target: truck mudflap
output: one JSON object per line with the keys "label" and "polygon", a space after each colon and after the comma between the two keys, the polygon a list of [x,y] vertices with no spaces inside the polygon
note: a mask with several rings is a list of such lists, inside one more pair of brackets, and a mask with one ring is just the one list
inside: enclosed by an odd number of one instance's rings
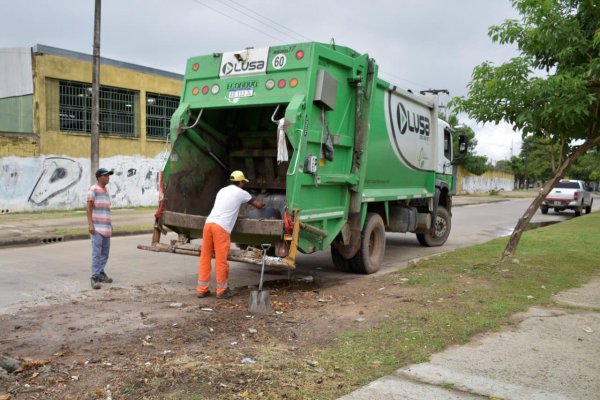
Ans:
{"label": "truck mudflap", "polygon": [[[201,249],[200,245],[188,243],[183,243],[176,241],[172,241],[171,244],[162,243],[158,242],[151,245],[138,245],[137,249],[159,252],[164,252],[195,256],[199,256]],[[245,250],[235,249],[231,249],[228,257],[228,261],[241,262],[252,264],[261,265],[263,255],[261,249],[249,247]],[[288,257],[283,258],[279,257],[265,256],[265,266],[282,270],[295,270],[295,261]]]}

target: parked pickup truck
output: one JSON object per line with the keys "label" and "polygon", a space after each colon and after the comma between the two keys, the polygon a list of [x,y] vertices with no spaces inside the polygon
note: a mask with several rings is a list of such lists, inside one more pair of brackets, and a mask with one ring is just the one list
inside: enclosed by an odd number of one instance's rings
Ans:
{"label": "parked pickup truck", "polygon": [[574,210],[576,216],[580,216],[583,208],[588,215],[591,211],[593,200],[591,193],[588,190],[585,182],[580,180],[566,180],[564,179],[559,181],[546,197],[543,202],[540,209],[543,214],[547,214],[549,209],[553,208],[556,213],[567,209]]}

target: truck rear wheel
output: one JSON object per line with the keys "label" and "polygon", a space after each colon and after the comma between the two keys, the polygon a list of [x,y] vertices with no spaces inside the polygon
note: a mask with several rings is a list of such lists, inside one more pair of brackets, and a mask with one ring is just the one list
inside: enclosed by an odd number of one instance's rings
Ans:
{"label": "truck rear wheel", "polygon": [[345,259],[339,251],[332,244],[331,249],[331,254],[332,260],[336,269],[342,272],[353,272],[351,260]]}
{"label": "truck rear wheel", "polygon": [[417,239],[422,246],[427,247],[434,247],[443,245],[446,241],[450,233],[451,225],[451,218],[446,208],[440,206],[437,210],[436,219],[434,223],[435,225],[430,233],[422,234],[417,234]]}
{"label": "truck rear wheel", "polygon": [[541,206],[541,209],[540,207],[542,214],[548,214],[548,207],[546,206]]}
{"label": "truck rear wheel", "polygon": [[589,206],[588,205],[585,209],[586,214],[590,214],[591,213],[593,201],[592,201]]}
{"label": "truck rear wheel", "polygon": [[378,271],[384,258],[385,248],[385,225],[380,215],[376,213],[368,213],[361,237],[361,247],[357,254],[349,260],[351,262],[352,268],[356,273],[371,274]]}

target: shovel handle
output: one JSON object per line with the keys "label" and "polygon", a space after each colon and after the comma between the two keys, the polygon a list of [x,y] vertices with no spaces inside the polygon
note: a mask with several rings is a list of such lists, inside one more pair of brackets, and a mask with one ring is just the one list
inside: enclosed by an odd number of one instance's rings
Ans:
{"label": "shovel handle", "polygon": [[271,246],[271,244],[261,244],[261,247],[263,250],[262,264],[261,271],[259,286],[259,292],[262,291],[263,280],[265,263],[266,252]]}

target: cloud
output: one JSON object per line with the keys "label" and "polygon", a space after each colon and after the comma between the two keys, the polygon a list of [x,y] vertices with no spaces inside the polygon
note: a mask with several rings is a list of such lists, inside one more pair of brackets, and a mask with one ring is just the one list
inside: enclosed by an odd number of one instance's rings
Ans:
{"label": "cloud", "polygon": [[486,155],[490,161],[494,162],[508,159],[512,156],[518,156],[520,152],[522,141],[520,132],[515,132],[512,126],[503,122],[497,125],[493,124],[476,124],[470,120],[468,124],[474,130],[477,142],[476,151],[478,155]]}

